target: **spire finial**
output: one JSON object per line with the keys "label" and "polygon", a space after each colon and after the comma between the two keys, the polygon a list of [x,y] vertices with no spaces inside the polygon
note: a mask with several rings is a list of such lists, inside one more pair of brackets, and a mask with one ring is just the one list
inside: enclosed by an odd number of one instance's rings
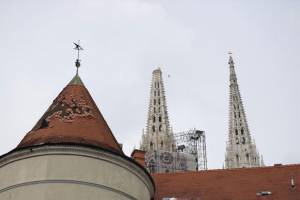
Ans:
{"label": "spire finial", "polygon": [[78,40],[78,43],[73,42],[75,46],[75,48],[73,49],[77,50],[77,58],[75,62],[75,65],[77,69],[76,70],[76,75],[78,75],[78,69],[80,66],[80,62],[81,60],[79,58],[79,54],[82,49],[83,51],[83,49],[80,45],[80,40]]}
{"label": "spire finial", "polygon": [[230,51],[228,52],[229,58],[229,62],[227,63],[231,66],[235,65],[234,64],[232,56],[232,52]]}

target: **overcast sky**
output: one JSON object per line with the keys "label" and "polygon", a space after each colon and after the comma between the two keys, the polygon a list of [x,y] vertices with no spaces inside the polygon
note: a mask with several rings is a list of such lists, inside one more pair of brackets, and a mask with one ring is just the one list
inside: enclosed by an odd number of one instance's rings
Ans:
{"label": "overcast sky", "polygon": [[135,146],[139,147],[142,131],[146,124],[152,71],[159,65],[163,72],[170,122],[175,132],[182,131],[194,128],[205,130],[207,135],[208,168],[219,168],[223,166],[228,129],[229,82],[228,51],[232,51],[241,92],[251,133],[267,165],[278,163],[300,163],[300,133],[299,129],[300,119],[300,57],[300,1],[275,0],[241,1],[161,0],[69,0],[33,1],[1,0],[0,5],[0,44],[1,70],[0,87],[1,91],[0,140],[0,155],[13,149],[34,125],[59,93],[75,74],[74,60],[77,54],[73,49],[73,41],[80,39],[83,47],[80,75],[119,142],[124,144],[124,151],[129,155]]}

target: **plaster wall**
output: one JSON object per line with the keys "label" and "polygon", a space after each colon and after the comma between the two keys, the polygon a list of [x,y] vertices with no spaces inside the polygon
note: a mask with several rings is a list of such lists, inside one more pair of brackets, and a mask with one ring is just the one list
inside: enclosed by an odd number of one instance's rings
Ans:
{"label": "plaster wall", "polygon": [[154,193],[154,186],[145,172],[135,164],[119,156],[110,154],[106,152],[100,152],[83,148],[53,147],[43,147],[15,153],[4,158],[0,159],[0,200],[6,200],[33,199],[46,200],[58,199],[71,200],[88,200],[101,199],[109,200],[120,199],[129,200],[133,199],[144,200],[151,199]]}

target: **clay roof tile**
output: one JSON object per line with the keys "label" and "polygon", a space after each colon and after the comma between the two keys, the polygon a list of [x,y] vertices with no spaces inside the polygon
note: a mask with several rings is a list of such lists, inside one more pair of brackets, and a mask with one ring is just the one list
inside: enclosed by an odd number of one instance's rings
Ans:
{"label": "clay roof tile", "polygon": [[77,74],[61,92],[41,118],[33,128],[23,139],[17,147],[20,148],[44,144],[51,144],[70,143],[88,145],[107,149],[123,155],[123,151],[115,138],[105,120],[79,76]]}

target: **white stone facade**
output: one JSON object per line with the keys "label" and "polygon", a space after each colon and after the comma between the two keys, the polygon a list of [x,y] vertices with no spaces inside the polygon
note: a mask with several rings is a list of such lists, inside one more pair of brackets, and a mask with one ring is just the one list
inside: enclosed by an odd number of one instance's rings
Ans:
{"label": "white stone facade", "polygon": [[234,168],[253,167],[257,167],[261,166],[260,157],[255,144],[251,137],[242,100],[240,93],[232,57],[230,55],[229,59],[230,73],[230,80],[229,119],[229,130],[227,146],[226,151],[225,164],[225,168]]}
{"label": "white stone facade", "polygon": [[172,152],[176,151],[176,148],[172,131],[170,127],[169,119],[168,114],[165,94],[163,81],[162,76],[162,72],[159,68],[153,71],[151,87],[149,108],[147,124],[145,132],[143,132],[140,148],[145,151],[160,151],[160,150]]}

